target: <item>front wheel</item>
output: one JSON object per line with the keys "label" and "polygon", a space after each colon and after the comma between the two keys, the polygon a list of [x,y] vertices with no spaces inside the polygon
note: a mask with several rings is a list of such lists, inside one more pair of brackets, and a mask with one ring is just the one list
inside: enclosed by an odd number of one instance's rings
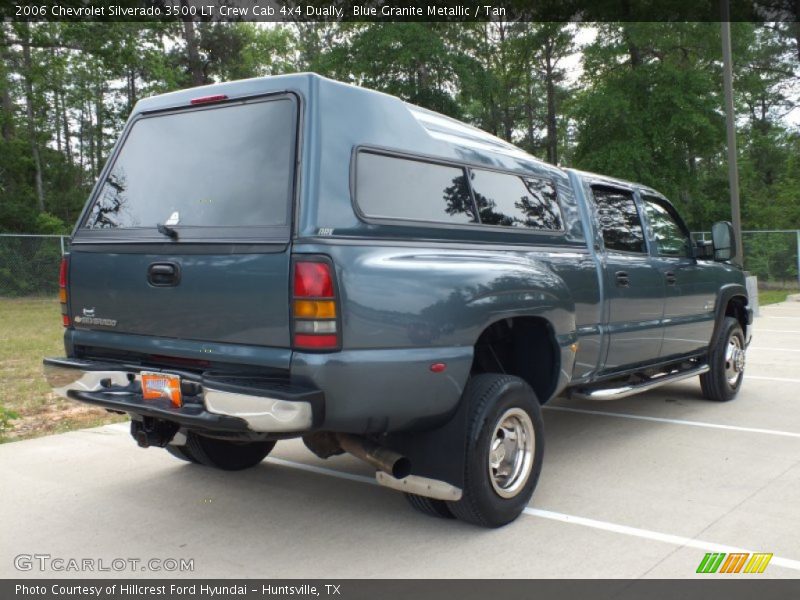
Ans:
{"label": "front wheel", "polygon": [[745,364],[745,340],[742,328],[738,320],[732,317],[726,317],[716,338],[709,350],[709,371],[700,376],[701,388],[704,397],[710,400],[719,401],[728,401],[734,398],[740,389],[743,380]]}
{"label": "front wheel", "polygon": [[540,406],[535,393],[525,381],[517,377],[497,374],[482,374],[472,378],[466,388],[463,400],[470,406],[463,495],[459,501],[448,503],[451,513],[461,520],[485,527],[499,527],[516,519],[528,504],[535,488],[542,468],[544,445],[544,432]]}
{"label": "front wheel", "polygon": [[168,446],[167,450],[173,455],[181,459],[224,470],[233,471],[246,469],[257,465],[267,456],[274,447],[276,442],[272,441],[246,442],[232,441],[202,436],[193,432],[188,432],[185,446],[173,447]]}

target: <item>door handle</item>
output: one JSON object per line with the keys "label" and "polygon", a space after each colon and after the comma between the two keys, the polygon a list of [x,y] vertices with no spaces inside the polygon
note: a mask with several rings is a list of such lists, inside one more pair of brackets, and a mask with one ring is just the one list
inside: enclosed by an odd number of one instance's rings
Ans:
{"label": "door handle", "polygon": [[161,263],[153,263],[149,265],[147,277],[149,283],[156,287],[176,286],[180,281],[180,268],[178,264],[169,262],[163,262]]}
{"label": "door handle", "polygon": [[621,287],[630,287],[630,281],[628,272],[623,271],[619,271],[615,273],[616,286]]}
{"label": "door handle", "polygon": [[667,285],[675,285],[676,283],[676,276],[674,272],[669,271],[665,273],[665,276]]}

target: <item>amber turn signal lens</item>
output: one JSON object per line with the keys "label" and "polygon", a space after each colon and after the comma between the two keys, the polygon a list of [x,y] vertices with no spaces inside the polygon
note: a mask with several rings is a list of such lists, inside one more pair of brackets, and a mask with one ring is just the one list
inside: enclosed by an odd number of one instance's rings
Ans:
{"label": "amber turn signal lens", "polygon": [[324,301],[294,300],[294,316],[298,318],[319,319],[332,318],[336,318],[336,305],[334,301]]}

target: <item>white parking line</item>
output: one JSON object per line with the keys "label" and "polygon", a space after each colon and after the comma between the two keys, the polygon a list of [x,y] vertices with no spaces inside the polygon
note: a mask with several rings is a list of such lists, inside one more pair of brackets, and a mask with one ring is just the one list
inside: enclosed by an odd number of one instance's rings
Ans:
{"label": "white parking line", "polygon": [[376,479],[372,477],[357,475],[317,466],[305,464],[269,456],[264,461],[283,466],[313,473],[332,476],[361,483],[374,484],[378,485]]}
{"label": "white parking line", "polygon": [[622,418],[655,422],[708,428],[730,430],[751,433],[755,433],[789,437],[800,438],[800,433],[768,429],[754,428],[710,423],[706,422],[664,418],[605,411],[546,405],[544,408],[550,410],[586,414]]}
{"label": "white parking line", "polygon": [[747,350],[761,350],[768,351],[791,352],[800,352],[800,349],[784,348],[762,347],[756,347],[750,346]]}
{"label": "white parking line", "polygon": [[777,333],[796,334],[800,334],[800,330],[782,330],[766,329],[762,329],[757,327],[753,329],[755,334],[763,332],[770,333]]}
{"label": "white parking line", "polygon": [[758,376],[747,374],[746,373],[745,378],[748,379],[760,380],[769,381],[783,382],[796,383],[800,383],[800,379],[792,378],[784,378],[774,377]]}
{"label": "white parking line", "polygon": [[[523,512],[527,515],[611,532],[686,547],[696,548],[710,552],[743,553],[749,553],[754,551],[741,548],[680,536],[643,529],[582,517],[546,510],[527,507]],[[271,457],[267,457],[265,461],[282,466],[323,475],[374,485],[378,485],[374,478],[350,474],[339,471]],[[771,564],[794,570],[800,571],[800,561],[777,556],[773,556]]]}
{"label": "white parking line", "polygon": [[[671,544],[679,546],[689,547],[711,552],[738,553],[751,553],[755,551],[746,549],[680,536],[649,530],[555,512],[527,507],[523,510],[525,514],[558,521],[607,531]],[[786,568],[800,571],[800,561],[774,556],[770,563]]]}

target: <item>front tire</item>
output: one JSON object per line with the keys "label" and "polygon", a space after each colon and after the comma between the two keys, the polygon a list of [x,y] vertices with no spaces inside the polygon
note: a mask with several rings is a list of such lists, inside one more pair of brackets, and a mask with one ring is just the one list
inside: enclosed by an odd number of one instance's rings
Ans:
{"label": "front tire", "polygon": [[743,381],[745,362],[745,340],[742,328],[738,320],[732,317],[726,317],[723,322],[719,334],[709,350],[709,371],[700,376],[701,388],[704,397],[710,400],[722,402],[732,400],[737,394]]}
{"label": "front tire", "polygon": [[[185,447],[175,447],[181,448],[180,453],[186,456],[185,460],[228,471],[236,471],[253,467],[260,463],[270,452],[274,448],[276,441],[242,442],[220,439],[202,436],[193,432],[188,432]],[[175,454],[168,448],[169,453]]]}
{"label": "front tire", "polygon": [[472,378],[467,385],[463,400],[470,408],[466,453],[463,495],[458,502],[447,502],[451,512],[459,519],[479,526],[496,528],[515,520],[529,503],[542,469],[544,446],[544,431],[540,405],[534,392],[524,380],[514,376],[495,374],[482,374]]}

